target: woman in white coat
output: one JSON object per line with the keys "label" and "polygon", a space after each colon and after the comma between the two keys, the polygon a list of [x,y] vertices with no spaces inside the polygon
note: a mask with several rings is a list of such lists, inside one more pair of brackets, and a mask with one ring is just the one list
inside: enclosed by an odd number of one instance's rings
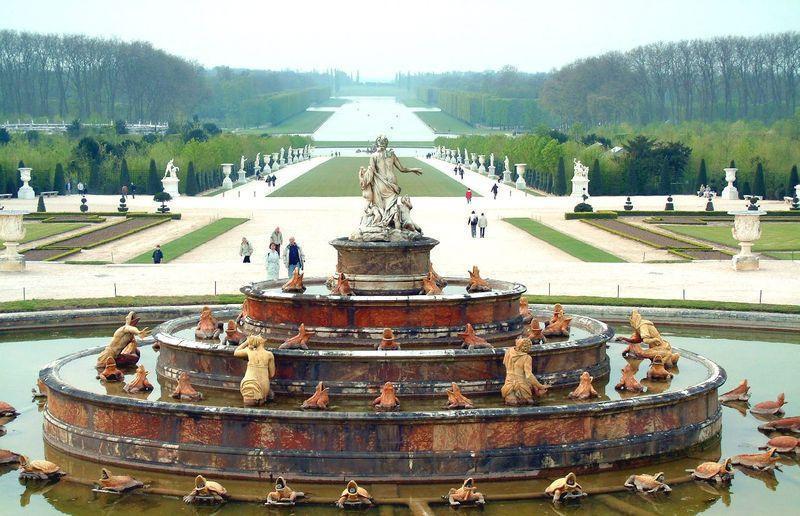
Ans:
{"label": "woman in white coat", "polygon": [[269,249],[267,253],[266,258],[267,280],[275,280],[279,278],[280,256],[276,249],[276,243],[270,243]]}

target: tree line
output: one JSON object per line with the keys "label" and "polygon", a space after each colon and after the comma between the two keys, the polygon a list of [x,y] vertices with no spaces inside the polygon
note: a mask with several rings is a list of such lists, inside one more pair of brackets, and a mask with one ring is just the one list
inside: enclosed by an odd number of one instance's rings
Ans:
{"label": "tree line", "polygon": [[800,32],[788,32],[779,34],[750,37],[728,36],[705,40],[691,40],[675,42],[660,42],[638,47],[626,52],[612,52],[576,61],[551,74],[542,86],[540,98],[543,107],[559,117],[564,128],[576,123],[587,125],[616,124],[622,122],[636,123],[757,119],[767,121],[792,116],[797,108],[800,65]]}

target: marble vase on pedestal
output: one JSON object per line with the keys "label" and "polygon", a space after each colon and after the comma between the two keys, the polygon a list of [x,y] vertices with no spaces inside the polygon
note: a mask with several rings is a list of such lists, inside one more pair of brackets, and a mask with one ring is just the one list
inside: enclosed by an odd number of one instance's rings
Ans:
{"label": "marble vase on pedestal", "polygon": [[470,170],[477,172],[478,170],[478,162],[476,154],[472,153],[471,156],[470,167],[469,165]]}
{"label": "marble vase on pedestal", "polygon": [[734,224],[732,230],[732,235],[739,243],[741,250],[737,255],[733,256],[732,261],[733,268],[737,271],[750,271],[759,269],[759,256],[752,253],[752,245],[761,237],[760,216],[767,213],[759,209],[757,210],[740,210],[727,212],[734,217]]}
{"label": "marble vase on pedestal", "polygon": [[527,185],[524,178],[524,175],[526,171],[526,163],[515,163],[516,170],[518,177],[515,184],[516,188],[521,189],[526,189]]}
{"label": "marble vase on pedestal", "polygon": [[23,222],[23,216],[29,212],[17,210],[0,210],[0,241],[4,241],[5,250],[0,251],[0,271],[6,272],[21,271],[25,269],[25,260],[24,255],[18,253],[17,249],[26,232]]}
{"label": "marble vase on pedestal", "polygon": [[478,172],[485,175],[487,172],[487,170],[485,166],[485,155],[480,155],[478,156],[479,162],[480,164],[478,168]]}
{"label": "marble vase on pedestal", "polygon": [[23,183],[23,185],[19,188],[17,197],[20,199],[24,199],[29,200],[35,198],[35,193],[32,187],[28,184],[31,179],[31,168],[24,167],[18,169],[20,173],[20,178]]}
{"label": "marble vase on pedestal", "polygon": [[233,183],[230,177],[232,171],[233,163],[224,163],[221,164],[224,176],[222,183],[222,187],[227,190],[233,188]]}
{"label": "marble vase on pedestal", "polygon": [[733,184],[736,178],[737,168],[725,168],[725,179],[728,183],[721,193],[720,198],[728,200],[738,200],[739,196],[737,188]]}

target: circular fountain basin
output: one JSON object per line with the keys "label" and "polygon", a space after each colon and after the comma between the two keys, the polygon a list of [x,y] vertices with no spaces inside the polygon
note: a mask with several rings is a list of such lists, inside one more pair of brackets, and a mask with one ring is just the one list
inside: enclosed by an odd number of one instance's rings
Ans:
{"label": "circular fountain basin", "polygon": [[[460,349],[405,349],[405,341],[399,340],[402,350],[387,351],[365,350],[363,345],[346,349],[336,346],[332,349],[313,349],[318,345],[332,345],[330,341],[316,342],[312,339],[309,350],[271,349],[275,356],[277,372],[271,383],[276,393],[313,393],[318,381],[323,381],[333,394],[376,396],[384,382],[393,381],[400,394],[411,396],[440,395],[456,381],[465,393],[483,394],[499,392],[505,377],[503,363],[504,348],[466,350]],[[194,386],[208,389],[239,391],[239,383],[246,370],[247,362],[232,355],[236,346],[225,345],[217,341],[196,341],[193,337],[197,316],[189,316],[169,321],[156,328],[154,335],[161,347],[156,371],[160,377],[174,383],[180,372],[187,371]],[[573,315],[571,337],[532,346],[534,372],[539,380],[558,387],[577,384],[581,373],[588,370],[596,379],[608,376],[609,368],[605,345],[614,335],[613,329],[598,320]],[[216,314],[222,319],[235,317],[236,313],[231,311]],[[543,311],[533,314],[543,319],[550,315]]]}
{"label": "circular fountain basin", "polygon": [[466,293],[467,280],[460,278],[446,278],[448,282],[442,295],[371,295],[339,296],[331,295],[323,277],[305,280],[306,291],[302,294],[281,292],[282,281],[270,281],[251,284],[240,289],[246,298],[243,304],[241,325],[245,333],[262,335],[269,343],[279,344],[296,333],[300,323],[316,333],[308,347],[323,348],[360,346],[370,348],[379,343],[383,329],[389,326],[404,349],[423,348],[461,348],[461,339],[457,336],[469,322],[479,334],[495,346],[510,346],[522,330],[523,322],[519,314],[519,299],[526,289],[522,284],[490,280],[491,292]]}
{"label": "circular fountain basin", "polygon": [[[50,393],[45,411],[44,436],[49,445],[62,452],[102,463],[139,469],[226,478],[263,479],[271,475],[300,480],[340,482],[343,477],[375,482],[426,482],[434,480],[459,480],[468,475],[488,479],[547,477],[569,470],[580,472],[611,470],[671,458],[718,435],[721,415],[716,391],[725,380],[725,372],[712,362],[682,349],[681,371],[673,382],[637,395],[620,395],[612,390],[603,401],[575,402],[566,398],[565,391],[548,396],[547,406],[503,407],[496,396],[493,407],[456,411],[418,408],[414,402],[401,403],[402,412],[374,412],[347,408],[324,412],[309,412],[284,408],[223,406],[231,401],[211,396],[202,404],[189,404],[170,400],[159,383],[152,395],[126,395],[119,384],[105,386],[94,380],[94,358],[103,348],[95,348],[61,358],[39,372]],[[155,357],[150,349],[143,346],[143,363],[150,368]],[[616,370],[620,366],[622,346],[612,345]]]}

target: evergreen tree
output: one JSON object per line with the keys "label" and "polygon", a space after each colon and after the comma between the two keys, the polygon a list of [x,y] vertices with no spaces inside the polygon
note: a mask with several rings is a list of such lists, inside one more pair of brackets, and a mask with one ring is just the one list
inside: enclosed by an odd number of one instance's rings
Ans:
{"label": "evergreen tree", "polygon": [[700,166],[696,182],[698,187],[701,185],[708,185],[708,180],[705,160],[702,158],[700,164]]}
{"label": "evergreen tree", "polygon": [[102,193],[101,190],[102,186],[101,182],[100,169],[99,164],[92,162],[90,166],[90,172],[88,184],[90,192],[95,193]]}
{"label": "evergreen tree", "polygon": [[199,192],[199,186],[193,162],[189,161],[186,182],[186,194],[190,196],[196,196]]}
{"label": "evergreen tree", "polygon": [[565,166],[563,156],[559,158],[554,193],[557,195],[565,195],[567,190]]}
{"label": "evergreen tree", "polygon": [[742,196],[747,195],[751,195],[751,189],[750,184],[748,181],[744,181],[743,184],[741,194]]}
{"label": "evergreen tree", "polygon": [[120,186],[129,186],[131,182],[131,179],[126,159],[124,157],[121,162],[120,175]]}
{"label": "evergreen tree", "polygon": [[765,177],[762,164],[760,161],[757,165],[754,181],[753,190],[753,195],[760,196],[758,197],[766,198],[766,192]]}
{"label": "evergreen tree", "polygon": [[659,176],[659,194],[664,194],[668,195],[671,194],[671,189],[672,189],[668,167],[668,166],[665,160],[662,164]]}
{"label": "evergreen tree", "polygon": [[798,169],[796,163],[791,169],[789,183],[790,195],[793,195],[795,186],[800,185],[800,178],[798,175]]}
{"label": "evergreen tree", "polygon": [[65,175],[63,167],[61,163],[57,163],[55,169],[53,186],[53,190],[57,191],[62,196],[65,192]]}
{"label": "evergreen tree", "polygon": [[155,160],[151,159],[150,161],[149,170],[147,178],[147,193],[154,194],[161,191],[162,186],[157,170]]}
{"label": "evergreen tree", "polygon": [[[23,185],[19,171],[18,170],[12,173],[15,186],[12,193],[16,194],[17,192]],[[26,167],[25,166],[24,160],[20,160],[17,165],[17,169]]]}
{"label": "evergreen tree", "polygon": [[46,212],[46,208],[44,199],[43,195],[40,194],[38,198],[37,208],[37,212],[42,213]]}
{"label": "evergreen tree", "polygon": [[7,183],[6,174],[4,169],[2,165],[0,165],[0,193],[12,193],[7,191]]}
{"label": "evergreen tree", "polygon": [[605,194],[600,167],[599,159],[595,159],[589,174],[590,183],[589,190],[595,195],[601,195]]}

